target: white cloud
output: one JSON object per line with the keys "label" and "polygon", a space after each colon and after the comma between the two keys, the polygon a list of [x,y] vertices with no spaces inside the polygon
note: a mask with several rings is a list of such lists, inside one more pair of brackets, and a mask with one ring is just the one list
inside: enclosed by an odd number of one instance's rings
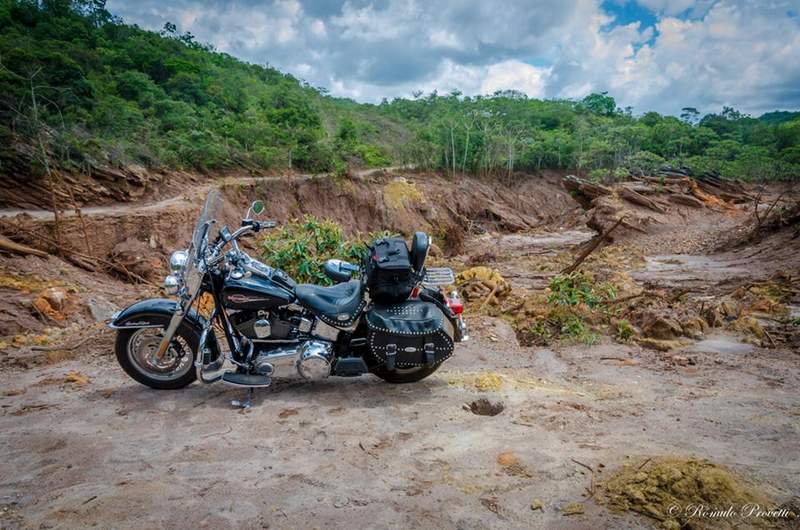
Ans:
{"label": "white cloud", "polygon": [[[749,112],[800,107],[800,19],[787,13],[800,11],[800,0],[635,0],[656,15],[655,29],[636,22],[620,25],[603,9],[601,0],[542,0],[534,3],[521,0],[347,0],[341,3],[319,0],[142,0],[135,2],[108,0],[108,9],[146,27],[159,30],[166,21],[178,22],[180,31],[192,31],[199,40],[212,43],[219,49],[255,63],[267,62],[320,86],[329,87],[333,94],[369,101],[408,95],[417,90],[448,92],[456,88],[466,94],[488,93],[500,89],[517,89],[536,97],[582,97],[591,91],[609,90],[621,106],[631,105],[641,112],[651,109],[677,114],[682,106],[691,105],[706,111],[717,111],[721,105],[732,105]],[[633,0],[615,0],[623,8]]]}
{"label": "white cloud", "polygon": [[532,97],[544,97],[546,80],[550,69],[538,68],[516,60],[509,60],[492,65],[487,69],[486,76],[481,85],[480,89],[481,93],[492,93],[498,90],[508,89],[521,91]]}
{"label": "white cloud", "polygon": [[325,24],[322,20],[316,19],[312,21],[310,26],[311,32],[316,36],[324,39],[327,35],[327,29]]}

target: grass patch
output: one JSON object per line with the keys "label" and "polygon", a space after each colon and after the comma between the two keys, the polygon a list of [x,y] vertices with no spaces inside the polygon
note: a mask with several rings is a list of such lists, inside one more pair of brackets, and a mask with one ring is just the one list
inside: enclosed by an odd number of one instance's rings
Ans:
{"label": "grass patch", "polygon": [[424,201],[424,197],[422,193],[413,182],[409,182],[403,178],[396,178],[387,183],[384,187],[383,191],[384,201],[388,208],[393,209],[401,209],[405,207],[420,203]]}
{"label": "grass patch", "polygon": [[556,276],[550,281],[549,292],[546,296],[533,296],[524,301],[516,315],[511,316],[521,342],[528,345],[548,345],[551,341],[564,339],[591,345],[599,341],[601,335],[597,332],[596,325],[608,323],[611,315],[605,303],[616,299],[617,288],[609,282],[596,282],[593,276],[580,272],[574,272],[570,274]]}

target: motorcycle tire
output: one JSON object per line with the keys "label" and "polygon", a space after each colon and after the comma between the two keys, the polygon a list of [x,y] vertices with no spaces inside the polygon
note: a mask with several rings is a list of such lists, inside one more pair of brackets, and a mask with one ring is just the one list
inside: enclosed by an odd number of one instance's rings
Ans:
{"label": "motorcycle tire", "polygon": [[[184,388],[196,380],[196,371],[194,365],[194,354],[198,349],[200,337],[198,331],[185,323],[180,324],[173,339],[173,344],[182,350],[180,358],[187,357],[183,361],[188,363],[188,370],[184,367],[179,373],[163,375],[146,369],[137,363],[131,350],[133,340],[145,330],[163,331],[170,319],[165,318],[164,328],[123,329],[118,331],[115,343],[115,351],[118,362],[124,371],[132,378],[138,382],[153,389],[166,390],[171,390]],[[149,344],[156,342],[157,337],[150,337]]]}
{"label": "motorcycle tire", "polygon": [[416,368],[395,370],[391,371],[383,369],[374,372],[374,374],[388,383],[399,384],[414,383],[426,378],[435,372],[442,363],[438,363],[431,366],[423,366]]}

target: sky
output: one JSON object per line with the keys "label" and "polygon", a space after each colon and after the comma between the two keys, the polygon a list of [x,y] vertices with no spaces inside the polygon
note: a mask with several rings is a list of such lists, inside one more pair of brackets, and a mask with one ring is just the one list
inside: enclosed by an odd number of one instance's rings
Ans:
{"label": "sky", "polygon": [[107,9],[146,29],[159,30],[169,21],[219,50],[251,63],[271,65],[334,94],[363,102],[379,102],[382,98],[411,97],[416,91],[446,93],[456,89],[466,95],[490,94],[498,90],[514,89],[535,98],[580,98],[592,92],[608,91],[621,107],[631,106],[637,114],[652,110],[667,114],[679,114],[682,107],[691,106],[703,113],[718,111],[726,105],[754,115],[778,109],[800,110],[800,0],[305,0],[108,0]]}

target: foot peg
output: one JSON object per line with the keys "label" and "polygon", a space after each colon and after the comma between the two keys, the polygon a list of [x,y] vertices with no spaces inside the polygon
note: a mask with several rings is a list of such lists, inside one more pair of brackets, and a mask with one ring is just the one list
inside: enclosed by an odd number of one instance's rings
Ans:
{"label": "foot peg", "polygon": [[254,388],[260,388],[269,387],[272,382],[271,378],[265,375],[259,374],[246,374],[234,372],[225,372],[222,376],[222,382],[230,385],[248,388],[245,400],[232,400],[230,404],[234,407],[246,410],[252,407],[252,399],[254,392]]}
{"label": "foot peg", "polygon": [[272,383],[271,378],[265,375],[257,374],[247,374],[232,372],[225,372],[222,376],[222,382],[232,385],[237,386],[251,388],[258,388],[269,387]]}

